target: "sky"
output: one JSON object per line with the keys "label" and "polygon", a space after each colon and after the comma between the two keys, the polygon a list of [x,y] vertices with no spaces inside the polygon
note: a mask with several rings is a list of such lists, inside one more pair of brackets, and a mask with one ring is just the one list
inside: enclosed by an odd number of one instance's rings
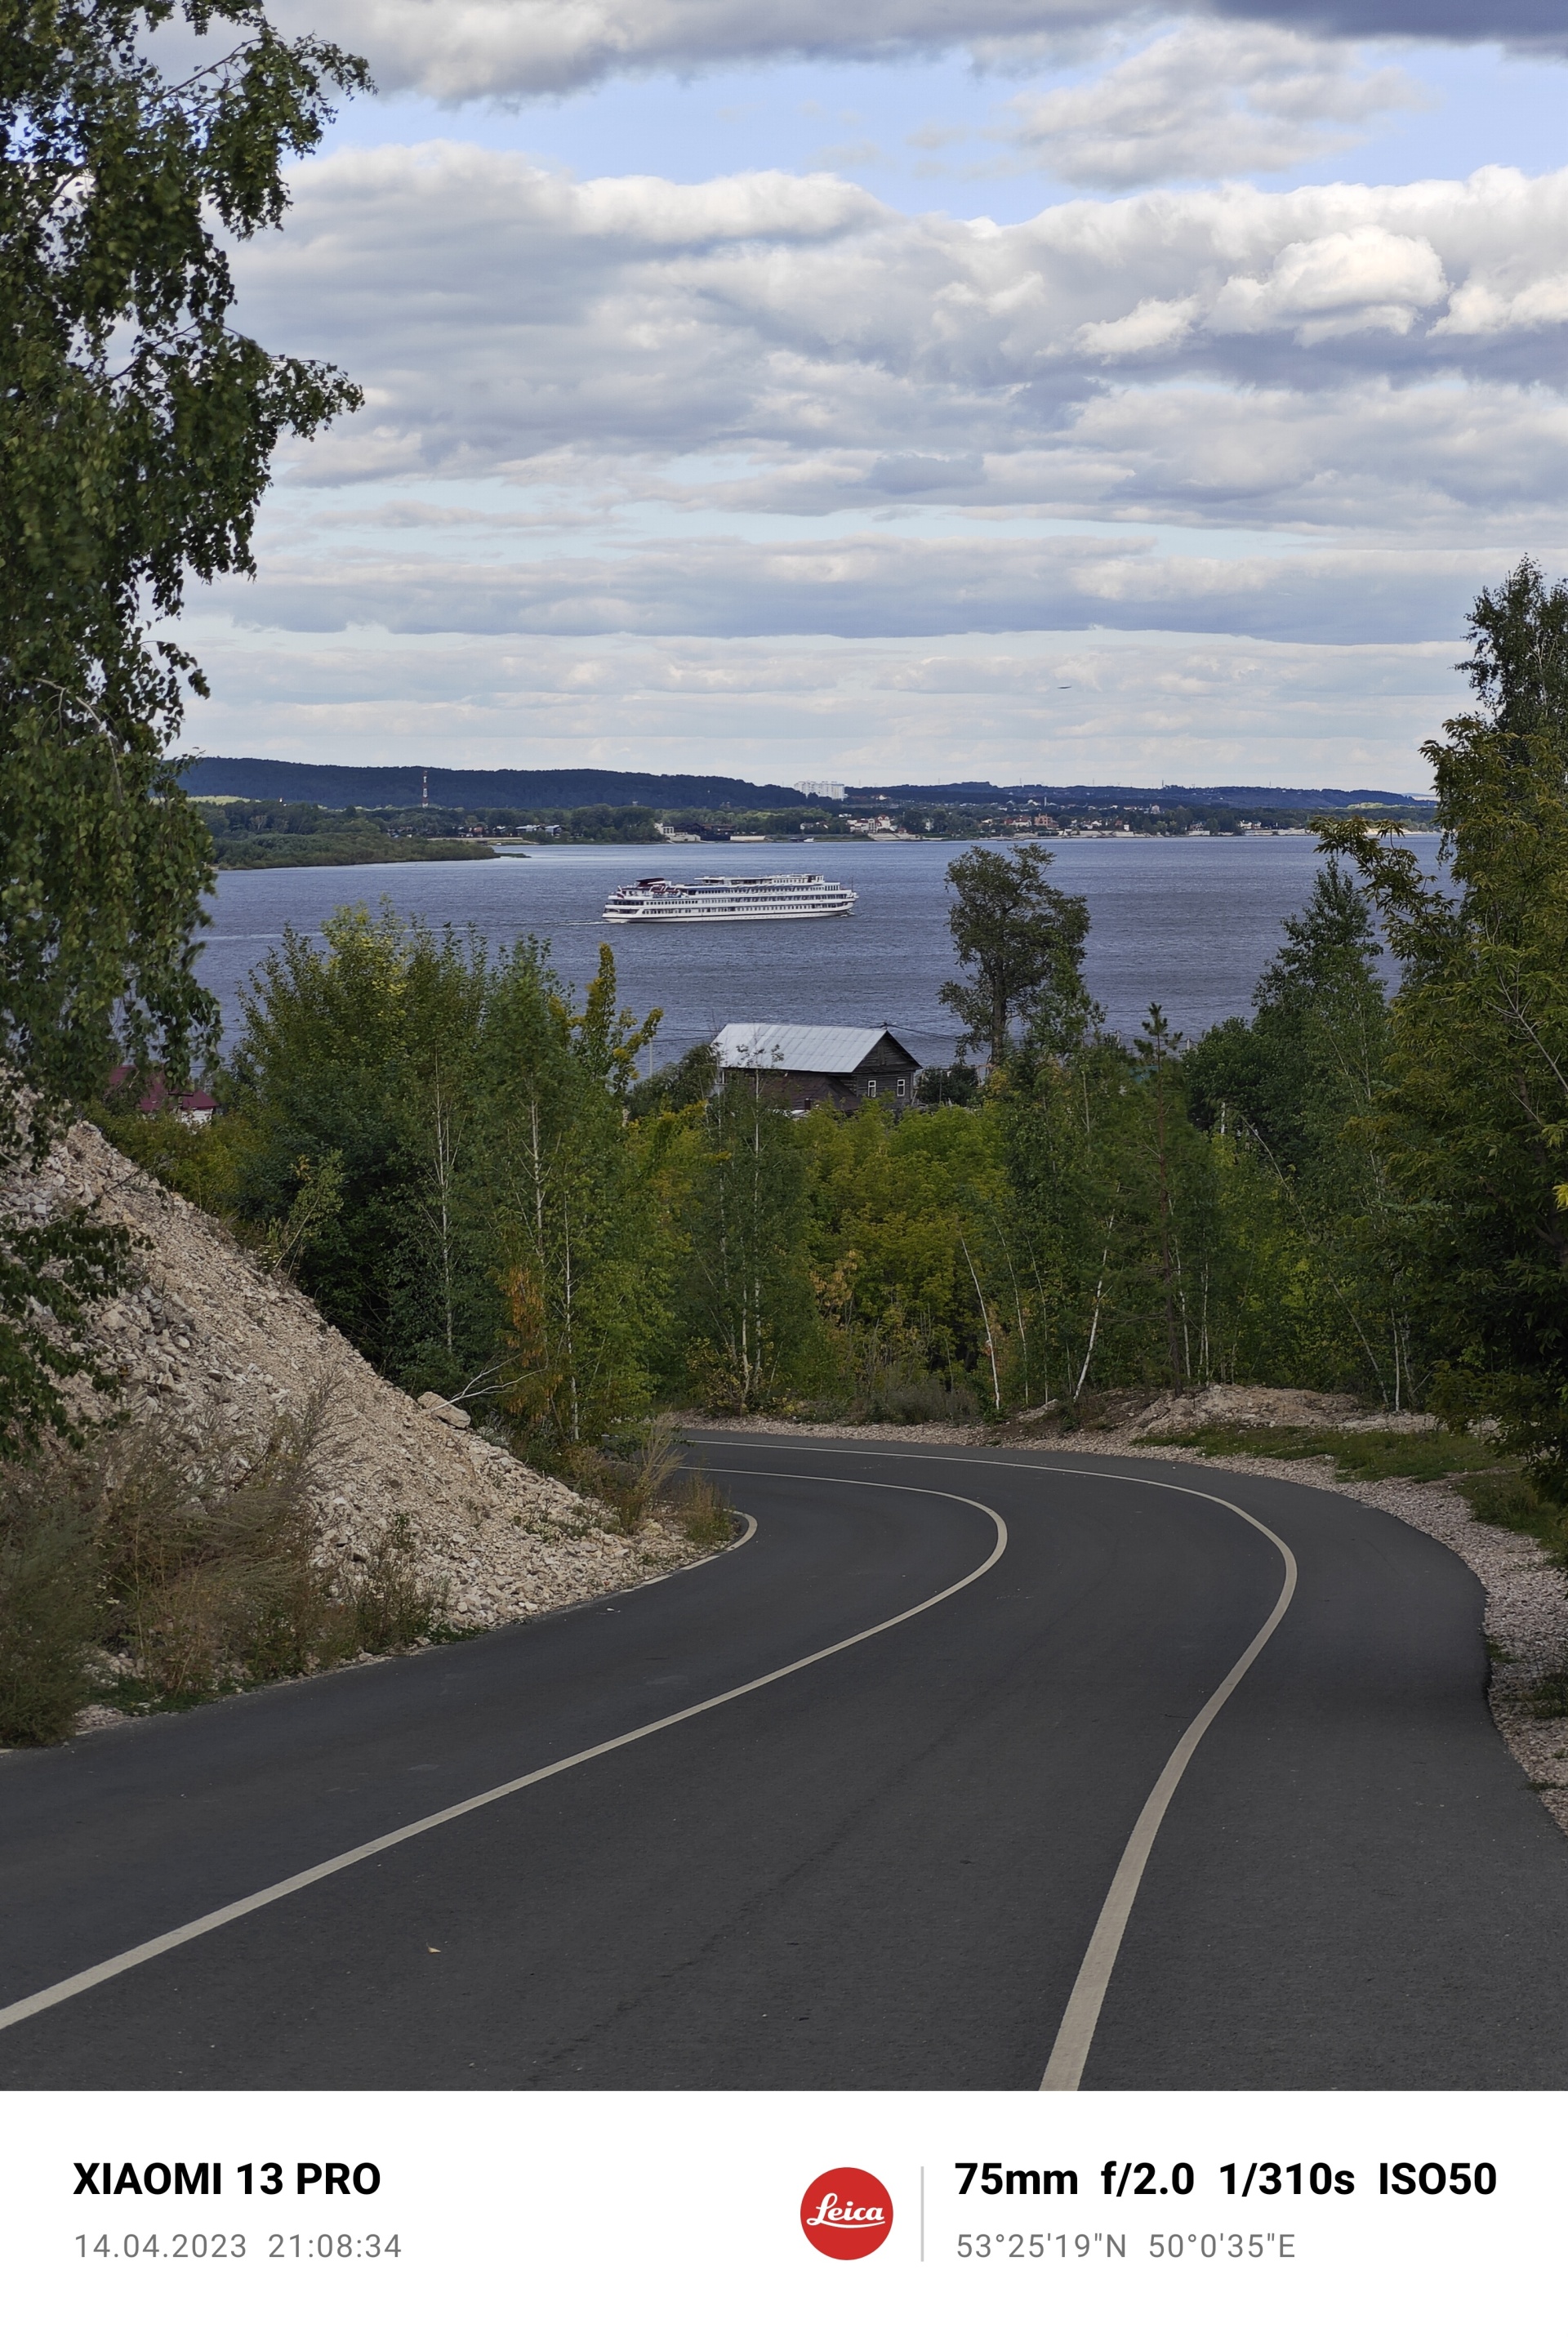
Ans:
{"label": "sky", "polygon": [[344,103],[318,152],[292,165],[287,222],[236,253],[239,325],[276,350],[332,359],[365,389],[362,411],[279,455],[257,533],[258,574],[193,592],[182,629],[212,684],[182,741],[195,750],[357,764],[610,768],[781,780],[1426,787],[1420,743],[1468,702],[1456,667],[1473,597],[1529,552],[1553,575],[1568,567],[1568,30],[1556,0],[1497,0],[1484,15],[1452,0],[1263,0],[1183,16],[1087,0],[275,0],[274,20],[364,54],[378,88]]}

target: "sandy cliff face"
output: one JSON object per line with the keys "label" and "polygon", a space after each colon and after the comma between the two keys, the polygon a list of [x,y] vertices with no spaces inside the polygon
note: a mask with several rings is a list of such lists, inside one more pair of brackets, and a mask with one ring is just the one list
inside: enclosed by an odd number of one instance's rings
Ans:
{"label": "sandy cliff face", "polygon": [[93,1333],[103,1361],[120,1376],[116,1394],[99,1397],[78,1382],[71,1392],[82,1417],[158,1414],[196,1442],[224,1429],[262,1438],[279,1412],[300,1413],[319,1388],[328,1392],[313,1494],[324,1558],[365,1557],[403,1520],[421,1571],[448,1586],[452,1622],[492,1626],[618,1589],[688,1555],[685,1542],[663,1526],[645,1528],[633,1539],[609,1529],[604,1512],[473,1434],[449,1426],[382,1378],[297,1289],[263,1273],[219,1224],[137,1169],[87,1124],[75,1126],[42,1171],[0,1202],[34,1213],[83,1201],[145,1242],[136,1256],[141,1287],[97,1311]]}

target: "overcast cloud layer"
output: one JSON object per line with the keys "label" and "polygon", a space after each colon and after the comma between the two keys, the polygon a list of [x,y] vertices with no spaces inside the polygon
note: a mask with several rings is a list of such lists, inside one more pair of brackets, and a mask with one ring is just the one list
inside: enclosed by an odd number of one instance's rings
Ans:
{"label": "overcast cloud layer", "polygon": [[[291,29],[326,32],[368,56],[383,89],[416,88],[444,101],[559,93],[630,71],[680,70],[790,56],[886,58],[959,45],[992,65],[1025,61],[1064,34],[1146,18],[1150,11],[1123,0],[861,0],[851,9],[829,0],[283,0],[273,14]],[[1492,0],[1483,15],[1470,0],[1219,0],[1216,16],[1277,24],[1315,34],[1501,41],[1557,52],[1568,47],[1568,29],[1559,0]]]}
{"label": "overcast cloud layer", "polygon": [[[1495,168],[1464,184],[1170,193],[1063,205],[1022,226],[897,215],[844,181],[769,173],[693,187],[640,179],[575,184],[511,156],[453,146],[346,155],[303,172],[287,237],[245,256],[248,317],[269,341],[332,350],[369,388],[365,411],[301,455],[297,486],[487,484],[489,510],[402,494],[278,525],[262,590],[246,595],[259,619],[316,626],[370,620],[415,630],[930,632],[968,625],[1188,624],[1296,639],[1432,638],[1482,558],[1568,537],[1568,409],[1556,387],[1568,350],[1568,171],[1536,181]],[[1149,530],[1247,531],[1251,546],[1172,549]],[[780,540],[783,517],[817,523],[810,540]],[[1115,538],[1058,531],[1118,523]]]}
{"label": "overcast cloud layer", "polygon": [[[1404,185],[1253,186],[1429,100],[1398,51],[1354,45],[1325,14],[1260,8],[1125,31],[1086,75],[1006,83],[988,131],[1001,170],[1036,168],[1089,191],[1016,222],[900,210],[833,170],[580,178],[493,142],[350,145],[297,169],[287,228],[238,254],[243,323],[272,347],[333,357],[366,388],[365,410],[288,457],[263,515],[258,579],[200,595],[190,625],[217,689],[189,733],[200,748],[356,760],[599,761],[786,777],[793,767],[843,776],[1200,778],[1207,773],[1420,787],[1415,744],[1464,699],[1451,674],[1469,601],[1525,552],[1568,566],[1568,169],[1533,177],[1505,163]],[[831,11],[677,0],[637,6],[342,0],[316,26],[367,47],[379,72],[447,96],[567,87],[599,73],[835,44]],[[1031,41],[1115,17],[1111,8],[874,0],[854,18],[860,45]]]}

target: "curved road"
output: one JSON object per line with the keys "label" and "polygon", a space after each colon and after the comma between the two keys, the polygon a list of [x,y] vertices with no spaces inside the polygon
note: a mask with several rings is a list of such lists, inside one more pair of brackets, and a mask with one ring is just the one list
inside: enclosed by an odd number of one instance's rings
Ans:
{"label": "curved road", "polygon": [[404,1660],[298,1683],[0,1764],[0,2081],[14,2088],[1561,2088],[1568,2084],[1568,1848],[1507,1755],[1485,1708],[1480,1587],[1454,1555],[1394,1520],[1334,1495],[1175,1463],[733,1433],[694,1440],[756,1530],[735,1553],[565,1614]]}

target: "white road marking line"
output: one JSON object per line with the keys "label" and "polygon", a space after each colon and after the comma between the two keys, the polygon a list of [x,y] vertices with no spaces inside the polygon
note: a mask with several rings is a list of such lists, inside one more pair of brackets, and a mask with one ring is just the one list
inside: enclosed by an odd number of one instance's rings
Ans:
{"label": "white road marking line", "polygon": [[[996,1530],[995,1546],[986,1560],[956,1583],[895,1616],[746,1683],[534,1770],[308,1868],[0,2009],[0,2029],[8,2028],[353,1866],[536,1785],[755,1692],[913,1619],[976,1582],[997,1564],[1008,1546],[1008,1528],[1000,1514],[983,1502],[933,1488],[879,1483],[872,1489],[907,1491],[973,1508],[990,1519]],[[869,1484],[872,1481],[824,1479],[804,1472],[735,1472],[767,1476],[797,1475],[813,1483]],[[751,1539],[752,1527],[732,1549]]]}
{"label": "white road marking line", "polygon": [[[931,1457],[971,1465],[1092,1478],[1173,1491],[1223,1507],[1250,1524],[1275,1546],[1284,1560],[1284,1582],[1271,1614],[1178,1741],[1143,1807],[1119,1862],[1066,2007],[1039,2090],[1077,2091],[1134,1902],[1163,1818],[1201,1739],[1282,1620],[1299,1582],[1295,1553],[1280,1536],[1236,1503],[1196,1487],[1122,1472],[1061,1468],[1059,1464],[981,1460],[971,1456],[933,1452]],[[780,1440],[778,1449],[799,1451],[821,1448]],[[875,1448],[840,1447],[872,1458]]]}
{"label": "white road marking line", "polygon": [[1288,1543],[1233,1502],[1220,1502],[1255,1527],[1275,1546],[1284,1560],[1284,1579],[1277,1603],[1262,1627],[1184,1732],[1165,1764],[1137,1819],[1119,1863],[1072,1990],[1040,2087],[1041,2091],[1078,2090],[1107,1989],[1143,1874],[1165,1812],[1203,1736],[1273,1634],[1291,1603],[1298,1579],[1297,1561]]}
{"label": "white road marking line", "polygon": [[[630,1585],[619,1591],[605,1595],[618,1605],[641,1590],[682,1579],[686,1575],[718,1560],[733,1555],[751,1540],[757,1530],[757,1520],[749,1513],[735,1511],[732,1514],[745,1520],[745,1530],[732,1541],[705,1557],[670,1567],[641,1582]],[[581,1603],[586,1607],[600,1604],[597,1598]]]}

